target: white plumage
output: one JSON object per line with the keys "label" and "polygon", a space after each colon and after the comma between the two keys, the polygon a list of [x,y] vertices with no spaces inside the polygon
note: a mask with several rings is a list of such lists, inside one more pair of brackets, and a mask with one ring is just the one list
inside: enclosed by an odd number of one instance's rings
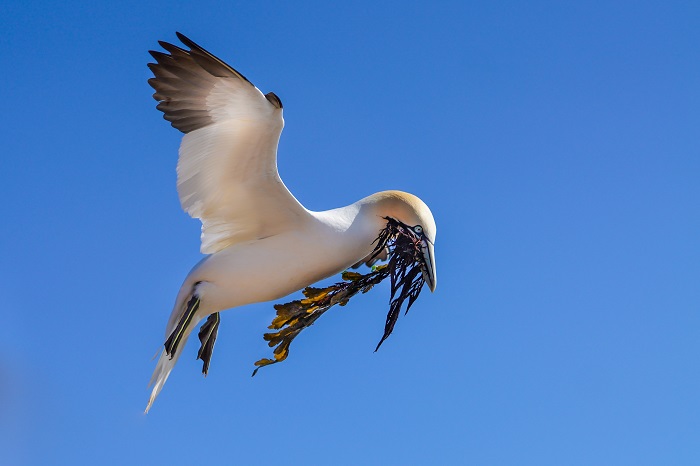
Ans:
{"label": "white plumage", "polygon": [[186,50],[164,42],[159,42],[170,54],[151,52],[158,64],[148,64],[156,76],[148,81],[156,91],[154,95],[165,118],[184,133],[178,160],[178,192],[183,210],[202,221],[201,252],[208,255],[193,268],[182,285],[166,328],[165,338],[179,337],[171,352],[163,350],[151,380],[153,387],[146,413],[161,390],[180,354],[190,333],[203,318],[223,310],[252,303],[277,299],[344,270],[366,258],[373,250],[373,242],[389,216],[416,230],[424,246],[424,275],[432,291],[436,282],[433,246],[436,228],[430,209],[414,195],[397,191],[385,191],[365,198],[349,206],[322,212],[312,212],[303,207],[280,180],[276,162],[278,141],[284,124],[281,100],[271,93],[264,95],[238,72],[178,32],[178,37],[190,50]]}

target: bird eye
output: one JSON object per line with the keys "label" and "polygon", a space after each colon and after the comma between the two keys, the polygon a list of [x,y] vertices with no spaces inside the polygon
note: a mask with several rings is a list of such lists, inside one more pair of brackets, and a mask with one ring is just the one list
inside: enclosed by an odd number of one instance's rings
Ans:
{"label": "bird eye", "polygon": [[423,230],[422,226],[418,225],[418,226],[413,227],[413,231],[418,234],[420,234],[424,231]]}

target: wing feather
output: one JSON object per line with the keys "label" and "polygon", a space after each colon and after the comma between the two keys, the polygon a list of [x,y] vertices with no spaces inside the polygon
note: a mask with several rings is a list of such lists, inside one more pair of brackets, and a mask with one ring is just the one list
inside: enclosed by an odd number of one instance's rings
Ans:
{"label": "wing feather", "polygon": [[274,235],[295,227],[299,222],[309,221],[312,217],[287,189],[277,171],[277,147],[283,124],[281,101],[271,93],[265,96],[240,73],[183,35],[177,32],[178,37],[190,50],[165,42],[158,42],[168,53],[150,51],[156,62],[148,65],[155,76],[148,81],[156,92],[152,95],[158,102],[157,108],[174,127],[185,133],[179,150],[178,173],[178,191],[182,207],[190,215],[202,221],[202,253],[213,253],[238,242]]}

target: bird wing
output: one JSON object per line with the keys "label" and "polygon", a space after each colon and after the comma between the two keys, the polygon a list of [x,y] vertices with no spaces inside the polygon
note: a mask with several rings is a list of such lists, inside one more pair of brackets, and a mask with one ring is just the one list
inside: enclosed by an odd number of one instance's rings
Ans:
{"label": "bird wing", "polygon": [[186,50],[166,42],[158,42],[170,54],[154,51],[150,52],[157,62],[148,64],[155,77],[147,81],[157,91],[152,95],[159,103],[156,107],[174,127],[185,133],[179,151],[177,188],[183,210],[202,221],[201,253],[211,254],[238,242],[271,236],[286,231],[307,220],[310,214],[291,194],[280,178],[277,168],[277,145],[284,124],[281,101],[272,93],[265,95],[237,71],[183,35],[177,32],[178,38],[191,50]]}

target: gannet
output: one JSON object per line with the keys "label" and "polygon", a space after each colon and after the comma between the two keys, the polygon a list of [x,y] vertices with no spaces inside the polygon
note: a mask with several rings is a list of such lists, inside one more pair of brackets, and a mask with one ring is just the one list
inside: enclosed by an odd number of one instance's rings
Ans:
{"label": "gannet", "polygon": [[[277,167],[277,148],[284,122],[282,101],[273,92],[264,94],[239,72],[183,35],[176,34],[187,50],[163,41],[158,42],[168,53],[149,51],[157,63],[147,64],[155,76],[147,81],[156,91],[153,95],[165,119],[183,133],[177,168],[177,190],[183,210],[201,221],[201,253],[206,255],[187,275],[177,295],[165,332],[165,344],[151,379],[152,392],[146,408],[148,412],[181,354],[189,335],[202,319],[209,318],[198,333],[203,344],[198,357],[208,352],[210,358],[218,326],[220,311],[249,304],[278,299],[364,261],[373,260],[374,242],[390,218],[401,224],[420,245],[422,275],[432,292],[436,288],[436,272],[434,250],[436,225],[429,207],[415,195],[395,190],[376,193],[347,206],[319,212],[308,210],[292,195],[280,178]],[[208,358],[204,357],[204,374],[208,368]]]}

